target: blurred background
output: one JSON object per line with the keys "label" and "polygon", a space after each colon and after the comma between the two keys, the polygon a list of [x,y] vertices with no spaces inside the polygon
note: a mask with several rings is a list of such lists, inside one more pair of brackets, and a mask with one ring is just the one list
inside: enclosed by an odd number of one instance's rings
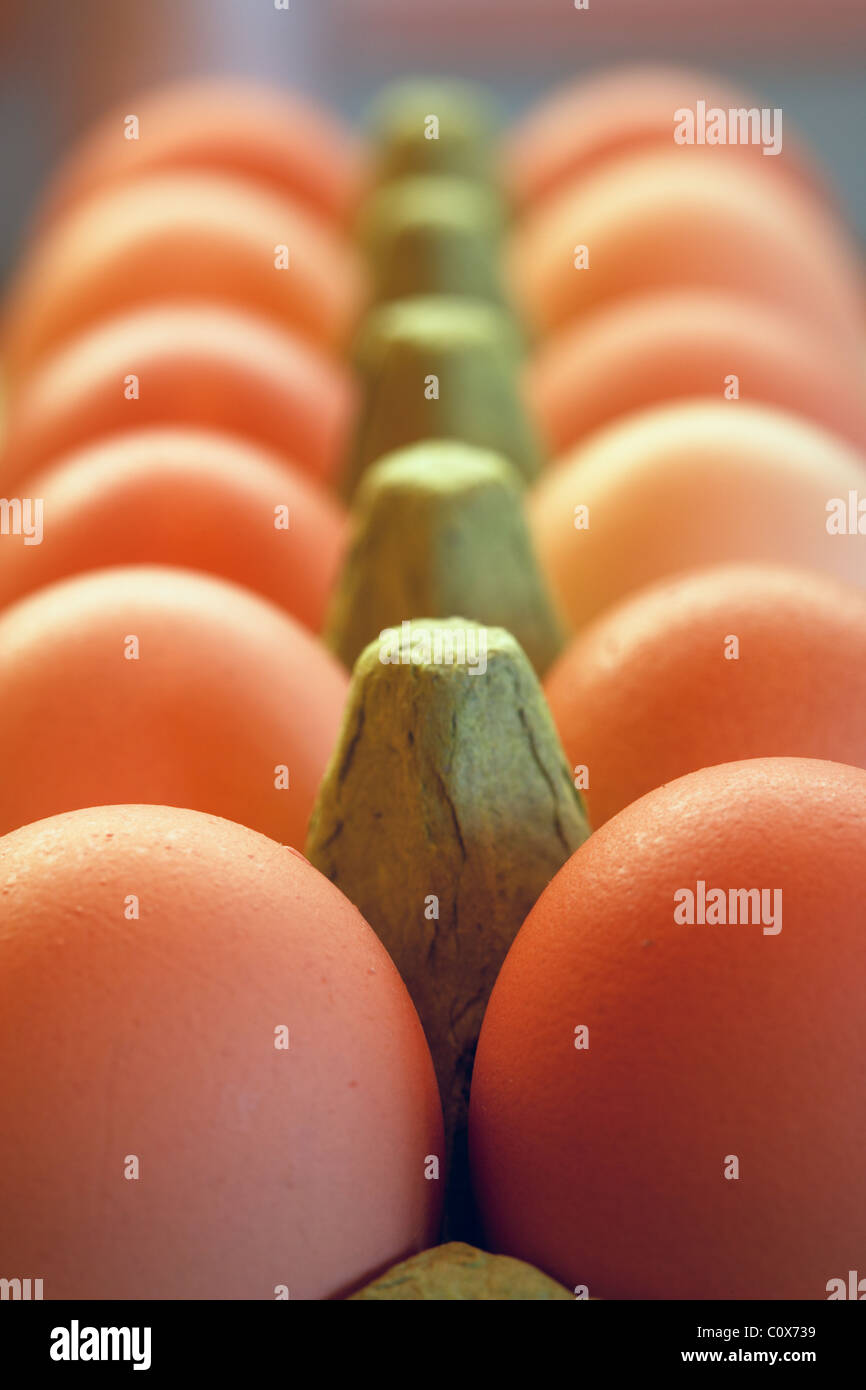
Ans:
{"label": "blurred background", "polygon": [[862,0],[647,0],[589,0],[589,9],[577,11],[572,0],[290,0],[290,9],[278,11],[271,0],[0,0],[0,105],[3,197],[0,201],[0,274],[10,265],[48,173],[77,134],[107,107],[133,100],[141,89],[183,75],[236,72],[300,88],[358,121],[373,91],[392,76],[421,72],[446,73],[482,80],[499,95],[504,123],[555,83],[601,66],[642,57],[680,59],[735,77],[768,107],[782,106],[787,128],[797,126],[834,179],[853,223],[866,241],[866,183],[863,154],[866,125],[866,3]]}

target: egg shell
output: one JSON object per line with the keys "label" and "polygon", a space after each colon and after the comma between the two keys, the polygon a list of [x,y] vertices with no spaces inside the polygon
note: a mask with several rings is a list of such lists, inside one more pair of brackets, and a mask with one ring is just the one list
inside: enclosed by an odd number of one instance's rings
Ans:
{"label": "egg shell", "polygon": [[[215,171],[239,175],[265,188],[297,198],[328,219],[345,220],[356,205],[367,180],[365,149],[354,135],[304,96],[234,79],[210,78],[174,84],[132,97],[130,103],[103,117],[71,152],[48,190],[39,223],[42,227],[95,190],[133,179],[151,171]],[[129,114],[138,118],[138,139],[127,137]]]}
{"label": "egg shell", "polygon": [[30,481],[29,492],[42,502],[42,537],[10,534],[0,539],[0,607],[45,585],[84,571],[115,565],[152,564],[187,567],[232,580],[273,601],[314,632],[320,629],[344,554],[347,526],[344,510],[336,499],[278,456],[235,437],[200,431],[143,429],[101,441],[63,459]]}
{"label": "egg shell", "polygon": [[[846,1275],[866,1243],[866,1117],[861,1076],[865,1037],[862,870],[866,846],[866,772],[810,759],[758,759],[704,769],[646,795],[597,830],[556,876],[529,915],[505,961],[488,1006],[476,1057],[470,1115],[473,1173],[489,1248],[533,1263],[568,1287],[584,1284],[595,1297],[631,1299],[826,1299],[828,1279]],[[675,894],[698,893],[758,888],[768,892],[764,917],[717,925],[674,921]]]}
{"label": "egg shell", "polygon": [[288,844],[302,845],[316,792],[337,735],[348,686],[347,673],[304,628],[268,602],[228,582],[182,570],[141,566],[101,570],[44,588],[0,613],[0,834],[50,815],[94,805],[135,802],[183,806],[232,819]]}
{"label": "egg shell", "polygon": [[866,488],[863,458],[830,433],[783,412],[740,402],[717,403],[698,400],[636,413],[599,431],[538,483],[530,502],[530,520],[538,554],[565,615],[576,629],[631,592],[662,577],[709,564],[741,560],[762,560],[802,565],[866,586],[866,557],[861,536],[828,534],[828,502]]}
{"label": "egg shell", "polygon": [[360,312],[364,281],[360,260],[349,244],[291,200],[225,176],[184,172],[145,176],[87,199],[56,224],[28,253],[10,288],[3,333],[4,365],[12,380],[19,379],[50,352],[106,318],[161,300],[210,301],[253,311],[327,349],[337,351],[344,347]]}
{"label": "egg shell", "polygon": [[299,855],[243,827],[192,811],[125,804],[86,809],[38,822],[0,840],[0,1054],[0,1196],[5,1267],[39,1272],[46,1299],[265,1299],[334,1298],[436,1239],[439,1183],[424,1179],[425,1155],[441,1153],[442,1123],[431,1060],[415,1010],[390,958],[355,908]]}
{"label": "egg shell", "polygon": [[527,396],[554,458],[615,417],[665,402],[699,396],[722,400],[736,388],[736,399],[771,405],[803,415],[840,434],[861,449],[866,448],[866,405],[864,401],[864,374],[859,363],[830,339],[818,349],[815,337],[775,307],[720,292],[671,289],[616,301],[565,326],[540,346],[527,371]]}
{"label": "egg shell", "polygon": [[10,402],[6,436],[0,459],[0,487],[8,497],[19,482],[64,454],[112,434],[146,426],[188,426],[231,432],[293,458],[299,466],[319,480],[332,480],[340,462],[354,406],[354,389],[347,371],[295,335],[272,326],[248,313],[214,306],[186,306],[170,302],[112,318],[51,354]]}
{"label": "egg shell", "polygon": [[707,568],[643,589],[607,611],[576,638],[550,673],[544,689],[571,765],[589,768],[589,785],[583,792],[590,821],[595,828],[650,790],[701,767],[756,757],[808,757],[866,767],[866,592],[816,572],[778,566],[746,565]]}
{"label": "egg shell", "polygon": [[[551,96],[534,105],[509,133],[502,155],[502,175],[513,200],[523,209],[540,202],[570,181],[618,158],[654,148],[670,148],[674,142],[675,112],[685,108],[696,110],[698,101],[704,101],[706,110],[753,109],[757,100],[715,75],[683,67],[632,64],[606,70],[555,90]],[[783,113],[781,152],[765,157],[762,144],[738,143],[712,147],[721,160],[754,163],[767,175],[782,174],[815,188],[816,195],[826,194],[821,179],[797,140],[785,126]],[[684,157],[701,146],[677,146]]]}
{"label": "egg shell", "polygon": [[[734,165],[718,160],[713,149],[692,150],[686,159],[675,149],[635,154],[567,185],[518,226],[508,254],[508,277],[526,320],[539,333],[549,332],[597,306],[638,292],[677,287],[713,289],[755,298],[759,302],[787,309],[811,329],[821,328],[852,348],[861,338],[862,274],[857,253],[833,218],[797,189],[742,162]],[[589,264],[575,263],[578,247],[587,247]]]}

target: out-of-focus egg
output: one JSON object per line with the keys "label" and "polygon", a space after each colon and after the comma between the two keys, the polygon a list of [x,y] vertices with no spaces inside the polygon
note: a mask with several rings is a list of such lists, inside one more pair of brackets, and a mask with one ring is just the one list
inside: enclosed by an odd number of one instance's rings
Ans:
{"label": "out-of-focus egg", "polygon": [[345,512],[337,500],[277,456],[235,437],[190,430],[142,430],[109,438],[61,460],[27,483],[32,505],[42,509],[30,511],[31,526],[0,538],[0,607],[44,585],[87,570],[116,565],[148,563],[202,570],[240,583],[278,604],[315,632],[320,629],[343,556],[346,534]]}
{"label": "out-of-focus egg", "polygon": [[154,171],[208,171],[232,173],[298,199],[328,218],[344,220],[356,206],[367,179],[365,151],[351,133],[303,97],[236,80],[205,79],[144,93],[102,119],[69,156],[48,193],[42,219],[44,224],[95,190]]}
{"label": "out-of-focus egg", "polygon": [[[636,65],[616,68],[559,89],[535,107],[514,128],[506,142],[502,164],[503,176],[513,199],[522,207],[538,202],[575,178],[617,158],[648,149],[673,147],[678,111],[700,111],[761,110],[751,98],[714,75],[684,68]],[[767,131],[768,137],[781,137],[782,150],[765,157],[763,141],[712,145],[713,153],[725,161],[751,161],[770,177],[780,172],[811,182],[818,191],[819,179],[790,130],[784,126],[784,112]],[[685,158],[701,144],[675,146]]]}
{"label": "out-of-focus egg", "polygon": [[0,1190],[5,1268],[39,1271],[45,1299],[321,1299],[340,1295],[437,1238],[439,1183],[425,1179],[425,1157],[442,1153],[442,1117],[431,1060],[416,1012],[387,953],[354,906],[299,855],[246,828],[188,810],[123,804],[82,810],[32,824],[0,840],[0,1053]]}
{"label": "out-of-focus egg", "polygon": [[223,176],[179,173],[147,176],[86,199],[35,245],[12,284],[4,324],[4,366],[16,380],[52,350],[104,319],[155,301],[211,301],[253,311],[330,350],[343,348],[361,309],[363,277],[356,252],[291,200]]}
{"label": "out-of-focus egg", "polygon": [[591,824],[596,827],[651,789],[705,766],[764,756],[809,757],[866,767],[866,592],[813,571],[776,566],[744,565],[708,568],[649,587],[610,609],[576,638],[551,671],[544,688],[571,766],[588,770],[582,790]]}
{"label": "out-of-focus egg", "polygon": [[602,1299],[826,1299],[829,1279],[846,1275],[866,1243],[866,1210],[862,1201],[866,1123],[862,1076],[866,1032],[862,870],[866,848],[866,771],[809,759],[758,759],[701,770],[646,795],[596,831],[559,872],[527,918],[500,972],[484,1020],[474,1068],[470,1117],[473,1175],[488,1247],[534,1264],[572,1288],[580,1284]]}
{"label": "out-of-focus egg", "polygon": [[814,334],[802,333],[802,326],[771,306],[717,292],[673,289],[614,302],[567,326],[542,345],[529,366],[527,380],[529,400],[553,456],[560,454],[595,429],[628,412],[667,401],[698,396],[738,399],[774,405],[806,416],[866,448],[866,395],[861,364],[830,341],[818,348]]}
{"label": "out-of-focus egg", "polygon": [[164,304],[117,317],[97,327],[50,355],[11,402],[0,466],[0,488],[8,497],[10,489],[61,455],[109,435],[148,425],[201,427],[235,434],[288,456],[317,479],[331,481],[340,465],[353,410],[354,389],[348,372],[301,339],[245,313],[214,306]]}
{"label": "out-of-focus egg", "polygon": [[564,187],[525,220],[516,231],[509,254],[509,277],[525,318],[537,330],[546,333],[595,307],[643,291],[675,287],[714,289],[785,308],[807,325],[835,334],[849,347],[861,338],[862,275],[857,255],[834,220],[812,199],[782,179],[769,182],[752,165],[720,163],[713,150],[694,151],[685,162],[674,149],[641,153],[620,160]]}
{"label": "out-of-focus egg", "polygon": [[348,675],[308,631],[267,601],[228,582],[182,570],[143,566],[99,571],[44,588],[0,613],[0,834],[50,815],[89,806],[125,802],[183,806],[232,819],[288,844],[303,844],[315,794],[336,740],[348,686]]}
{"label": "out-of-focus egg", "polygon": [[849,493],[866,495],[866,471],[862,457],[830,433],[783,412],[742,402],[717,403],[700,400],[639,412],[599,432],[540,480],[530,500],[530,516],[536,547],[563,612],[577,629],[614,601],[662,577],[703,565],[740,560],[762,560],[804,565],[866,586],[866,561],[862,535],[833,533],[840,506],[849,514]]}

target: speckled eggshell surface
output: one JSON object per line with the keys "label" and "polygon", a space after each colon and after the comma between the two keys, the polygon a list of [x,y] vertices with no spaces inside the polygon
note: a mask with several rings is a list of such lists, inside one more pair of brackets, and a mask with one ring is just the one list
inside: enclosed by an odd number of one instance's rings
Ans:
{"label": "speckled eggshell surface", "polygon": [[45,1299],[318,1299],[338,1296],[436,1239],[439,1184],[424,1177],[426,1155],[441,1153],[441,1113],[430,1057],[415,1010],[386,952],[355,908],[300,855],[238,825],[185,810],[145,806],[106,806],[45,820],[0,839],[0,1049],[6,1060],[0,1080],[0,1183],[4,1264],[42,1277]]}
{"label": "speckled eggshell surface", "polygon": [[[825,1299],[828,1280],[855,1268],[866,1239],[866,1110],[861,1083],[866,1024],[864,1011],[863,866],[866,855],[866,771],[811,759],[758,759],[701,770],[646,795],[597,830],[552,880],[516,937],[490,998],[476,1057],[469,1119],[473,1177],[489,1249],[530,1262],[571,1288],[580,1284],[602,1299]],[[700,888],[723,892],[727,911],[721,922],[699,907]],[[731,889],[767,892],[759,911],[737,905],[728,917]],[[685,891],[692,893],[692,923],[686,915]]]}

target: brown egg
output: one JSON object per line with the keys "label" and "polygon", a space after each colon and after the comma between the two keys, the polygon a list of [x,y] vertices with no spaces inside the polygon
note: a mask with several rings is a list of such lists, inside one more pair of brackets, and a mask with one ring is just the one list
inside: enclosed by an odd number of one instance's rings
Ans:
{"label": "brown egg", "polygon": [[162,300],[210,301],[253,311],[329,350],[343,348],[360,312],[363,278],[359,259],[351,247],[292,200],[226,176],[183,172],[146,176],[96,194],[80,203],[34,245],[13,282],[4,320],[4,366],[13,382],[54,349],[108,317]]}
{"label": "brown egg", "polygon": [[233,819],[284,843],[302,845],[314,798],[336,739],[348,687],[347,673],[304,628],[271,604],[232,583],[182,570],[142,566],[98,571],[42,589],[0,613],[0,835],[44,817],[89,806],[128,802],[184,806]]}
{"label": "brown egg", "polygon": [[834,221],[811,198],[779,179],[769,183],[753,165],[719,161],[712,149],[693,150],[685,161],[674,148],[625,157],[565,186],[524,221],[515,234],[510,253],[510,281],[528,322],[539,332],[547,332],[592,309],[639,292],[678,287],[721,291],[790,310],[810,331],[818,328],[838,336],[849,349],[863,337],[860,316],[862,277],[858,256]]}
{"label": "brown egg", "polygon": [[[634,64],[614,68],[564,86],[533,107],[525,118],[518,122],[506,141],[502,165],[503,176],[511,195],[521,208],[536,204],[574,179],[618,158],[645,150],[670,148],[674,143],[675,113],[687,107],[697,112],[699,102],[704,102],[704,110],[758,109],[756,100],[712,74],[684,68]],[[818,174],[782,117],[782,151],[765,157],[760,143],[735,143],[713,146],[714,154],[726,162],[743,160],[756,164],[767,177],[780,173],[813,186],[817,194],[825,192]],[[698,144],[677,146],[684,157],[701,148]]]}
{"label": "brown egg", "polygon": [[287,456],[318,480],[331,480],[341,462],[355,395],[348,372],[300,339],[247,314],[218,307],[163,304],[112,319],[52,354],[10,403],[6,437],[0,459],[0,489],[6,496],[23,480],[59,456],[109,435],[145,426],[208,428],[235,434]]}
{"label": "brown egg", "polygon": [[825,430],[778,410],[737,402],[709,402],[701,400],[636,413],[598,432],[539,482],[530,501],[530,519],[538,554],[566,617],[578,629],[613,602],[654,580],[703,565],[738,560],[763,560],[802,565],[866,586],[866,556],[860,534],[836,534],[828,506],[834,498],[848,506],[849,493],[866,495],[866,469],[863,458]]}
{"label": "brown egg", "polygon": [[552,455],[560,455],[594,430],[634,410],[677,399],[699,396],[736,399],[777,406],[805,416],[866,449],[866,397],[862,365],[830,340],[818,349],[815,337],[773,306],[715,291],[671,289],[615,301],[565,326],[541,346],[528,368],[527,384],[530,403]]}
{"label": "brown egg", "polygon": [[866,1243],[862,1182],[866,1121],[862,1079],[866,1032],[862,867],[866,853],[866,771],[815,759],[767,758],[702,769],[647,794],[594,832],[552,880],[517,935],[494,987],[480,1036],[472,1084],[470,1131],[473,1177],[488,1245],[602,1299],[826,1300],[833,1277],[846,1277]]}
{"label": "brown egg", "polygon": [[441,1184],[424,1173],[442,1152],[442,1118],[431,1059],[416,1012],[387,952],[347,898],[298,854],[228,820],[163,806],[121,805],[86,809],[45,820],[0,839],[0,1054],[0,1177],[4,1271],[42,1278],[44,1299],[325,1299],[339,1296],[436,1240]]}
{"label": "brown egg", "polygon": [[866,591],[821,574],[797,568],[754,564],[706,568],[644,588],[608,610],[578,636],[551,671],[544,687],[564,748],[579,781],[591,824],[596,828],[641,795],[701,767],[759,757],[807,757],[866,767]]}
{"label": "brown egg", "polygon": [[296,198],[328,218],[343,221],[356,206],[367,177],[364,149],[351,133],[304,97],[235,79],[209,78],[176,84],[131,98],[126,105],[105,116],[69,156],[48,193],[42,219],[45,223],[96,189],[136,178],[145,172],[175,170],[224,172],[242,176],[264,187]]}
{"label": "brown egg", "polygon": [[321,627],[345,548],[346,518],[340,502],[278,456],[234,437],[192,430],[144,429],[102,440],[60,460],[28,482],[28,494],[41,504],[41,521],[36,535],[36,511],[31,511],[32,526],[0,539],[0,607],[48,583],[88,570],[117,565],[144,563],[187,567],[230,579],[273,601],[315,632]]}

